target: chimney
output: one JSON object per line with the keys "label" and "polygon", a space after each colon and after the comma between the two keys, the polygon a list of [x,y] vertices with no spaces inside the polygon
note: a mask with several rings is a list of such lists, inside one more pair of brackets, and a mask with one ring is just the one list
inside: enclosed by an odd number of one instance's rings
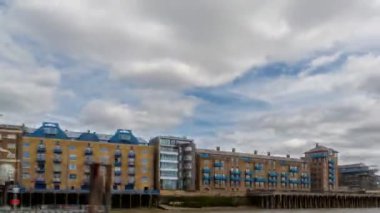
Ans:
{"label": "chimney", "polygon": [[232,152],[235,152],[235,148],[232,148]]}
{"label": "chimney", "polygon": [[272,154],[269,152],[267,152],[267,156],[270,156]]}
{"label": "chimney", "polygon": [[288,154],[287,153],[286,158],[290,158],[290,154]]}
{"label": "chimney", "polygon": [[220,151],[220,147],[218,145],[216,148],[217,151]]}
{"label": "chimney", "polygon": [[256,150],[254,150],[254,154],[257,155],[258,151]]}

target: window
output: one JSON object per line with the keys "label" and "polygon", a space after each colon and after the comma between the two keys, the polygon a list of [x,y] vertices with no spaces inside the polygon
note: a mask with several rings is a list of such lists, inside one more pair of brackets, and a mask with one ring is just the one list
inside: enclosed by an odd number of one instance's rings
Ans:
{"label": "window", "polygon": [[22,178],[25,179],[30,179],[30,174],[25,172],[22,174]]}
{"label": "window", "polygon": [[6,138],[11,139],[16,139],[17,138],[16,134],[7,134]]}
{"label": "window", "polygon": [[8,149],[15,149],[16,148],[16,144],[14,143],[8,143],[7,146]]}
{"label": "window", "polygon": [[69,157],[70,160],[76,160],[77,159],[77,155],[75,154],[70,154]]}
{"label": "window", "polygon": [[76,168],[76,164],[69,164],[69,170],[76,170],[77,166]]}
{"label": "window", "polygon": [[30,168],[30,162],[26,161],[23,161],[22,166],[22,168],[27,168],[25,169]]}
{"label": "window", "polygon": [[108,148],[102,147],[101,150],[101,152],[108,152]]}
{"label": "window", "polygon": [[2,134],[0,134],[0,141],[2,138]]}
{"label": "window", "polygon": [[27,148],[31,145],[30,144],[29,142],[25,142],[24,144],[23,142],[23,147],[26,148]]}
{"label": "window", "polygon": [[142,183],[147,183],[148,181],[148,177],[144,176],[143,178],[142,176]]}
{"label": "window", "polygon": [[71,145],[70,147],[69,145],[69,150],[75,150],[77,148],[75,146]]}
{"label": "window", "polygon": [[147,159],[143,159],[142,161],[142,165],[147,165],[148,161]]}
{"label": "window", "polygon": [[101,156],[100,162],[104,164],[107,164],[109,161],[109,157],[107,156],[103,156],[102,158]]}
{"label": "window", "polygon": [[73,180],[77,178],[77,175],[75,174],[69,174],[69,179],[72,179]]}
{"label": "window", "polygon": [[24,152],[23,154],[23,158],[30,158],[30,153],[28,152]]}

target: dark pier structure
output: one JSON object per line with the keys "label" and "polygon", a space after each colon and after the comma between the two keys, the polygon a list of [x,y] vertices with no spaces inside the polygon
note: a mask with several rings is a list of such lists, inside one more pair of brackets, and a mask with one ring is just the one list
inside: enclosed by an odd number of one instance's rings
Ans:
{"label": "dark pier structure", "polygon": [[[20,205],[23,207],[33,207],[43,205],[55,206],[66,205],[89,205],[89,190],[33,190],[31,191],[24,191],[19,193],[18,197],[21,201]],[[154,207],[158,205],[159,191],[155,190],[141,191],[129,190],[131,191],[112,191],[111,200],[111,208],[127,208],[150,207]],[[8,204],[12,197],[12,193],[9,193],[7,197],[8,197]]]}
{"label": "dark pier structure", "polygon": [[250,192],[248,196],[252,205],[256,206],[260,208],[273,209],[289,209],[312,208],[373,208],[380,207],[380,194],[368,194],[364,193],[362,194],[340,193],[275,193],[260,193]]}

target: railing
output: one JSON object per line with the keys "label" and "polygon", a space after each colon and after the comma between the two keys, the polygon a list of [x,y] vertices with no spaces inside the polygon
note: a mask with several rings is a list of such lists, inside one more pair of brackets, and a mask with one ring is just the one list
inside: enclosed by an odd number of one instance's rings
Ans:
{"label": "railing", "polygon": [[62,154],[62,148],[60,147],[55,147],[53,151],[55,154]]}

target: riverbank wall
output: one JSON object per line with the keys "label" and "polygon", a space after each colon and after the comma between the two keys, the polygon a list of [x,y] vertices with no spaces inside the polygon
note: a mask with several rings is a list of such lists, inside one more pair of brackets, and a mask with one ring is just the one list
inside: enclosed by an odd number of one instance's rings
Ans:
{"label": "riverbank wall", "polygon": [[172,195],[161,195],[159,199],[159,203],[175,207],[187,207],[191,208],[212,207],[225,207],[248,206],[257,208],[272,209],[295,209],[318,208],[380,208],[380,194],[370,194],[364,193],[360,194],[348,193],[276,193],[250,192],[243,194],[203,194],[196,193],[188,194],[184,193]]}

